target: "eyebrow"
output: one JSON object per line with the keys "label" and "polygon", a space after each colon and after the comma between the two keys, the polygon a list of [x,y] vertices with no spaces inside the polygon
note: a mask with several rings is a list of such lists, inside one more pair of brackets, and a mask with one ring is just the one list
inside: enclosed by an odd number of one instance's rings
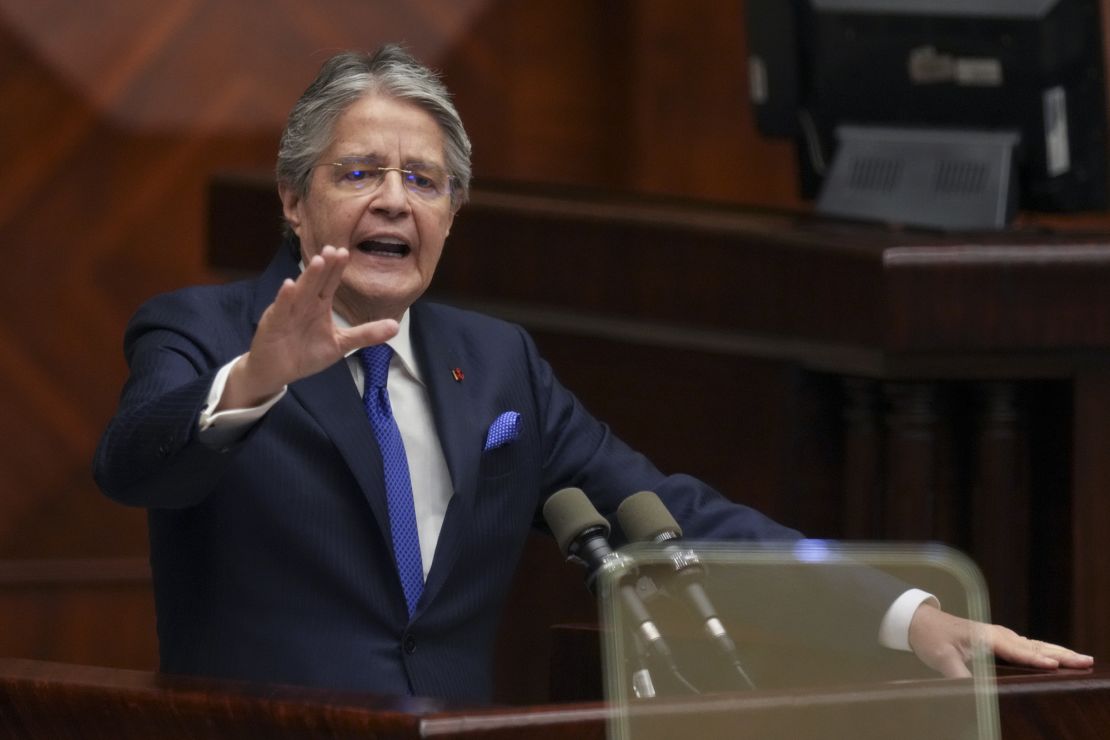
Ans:
{"label": "eyebrow", "polygon": [[374,154],[344,154],[335,156],[335,161],[349,161],[360,160],[377,163],[384,161],[384,158]]}

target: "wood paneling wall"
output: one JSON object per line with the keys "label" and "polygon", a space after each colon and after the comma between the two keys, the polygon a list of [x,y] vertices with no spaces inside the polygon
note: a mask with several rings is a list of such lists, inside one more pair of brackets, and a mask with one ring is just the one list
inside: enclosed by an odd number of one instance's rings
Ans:
{"label": "wood paneling wall", "polygon": [[154,670],[157,666],[155,622],[150,571],[146,557],[125,558],[89,558],[0,561],[0,656],[33,655],[45,660],[54,660],[141,670]]}

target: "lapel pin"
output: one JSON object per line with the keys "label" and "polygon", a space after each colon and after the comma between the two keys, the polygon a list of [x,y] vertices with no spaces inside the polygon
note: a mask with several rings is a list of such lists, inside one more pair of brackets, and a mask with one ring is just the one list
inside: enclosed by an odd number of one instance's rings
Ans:
{"label": "lapel pin", "polygon": [[452,376],[456,382],[462,382],[464,378],[464,374],[461,368],[456,367],[452,371]]}

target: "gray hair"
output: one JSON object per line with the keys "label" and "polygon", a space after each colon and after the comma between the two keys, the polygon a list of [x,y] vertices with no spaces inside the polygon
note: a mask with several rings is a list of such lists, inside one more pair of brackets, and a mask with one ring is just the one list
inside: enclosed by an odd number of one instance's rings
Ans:
{"label": "gray hair", "polygon": [[471,145],[460,118],[440,77],[397,45],[389,44],[370,54],[349,51],[338,54],[325,61],[318,75],[292,108],[280,141],[276,169],[277,182],[293,189],[303,197],[307,195],[312,169],[332,141],[336,121],[353,103],[370,94],[379,93],[414,104],[429,113],[436,121],[443,135],[445,167],[456,182],[451,193],[452,208],[457,208],[467,201],[471,176]]}

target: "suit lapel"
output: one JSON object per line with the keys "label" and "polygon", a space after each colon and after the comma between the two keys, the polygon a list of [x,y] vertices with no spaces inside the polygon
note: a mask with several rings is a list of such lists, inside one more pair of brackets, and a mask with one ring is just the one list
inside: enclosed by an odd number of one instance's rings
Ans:
{"label": "suit lapel", "polygon": [[292,384],[288,390],[324,430],[338,450],[360,486],[370,506],[385,542],[390,543],[389,518],[384,488],[383,464],[379,450],[346,361],[342,360],[325,370]]}
{"label": "suit lapel", "polygon": [[[452,479],[455,495],[472,496],[475,489],[481,448],[480,425],[475,417],[471,387],[480,379],[464,377],[469,362],[460,350],[453,332],[420,302],[412,307],[412,341],[430,399],[436,428]],[[457,380],[453,374],[457,370],[462,371],[462,380]]]}
{"label": "suit lapel", "polygon": [[476,488],[482,441],[482,431],[470,389],[479,379],[474,376],[457,381],[453,371],[460,368],[465,376],[469,363],[449,326],[438,320],[435,313],[419,302],[412,307],[412,336],[414,349],[430,399],[437,432],[452,480],[454,494],[448,508],[436,547],[435,556],[425,588],[425,603],[435,597],[450,573],[469,526]]}

